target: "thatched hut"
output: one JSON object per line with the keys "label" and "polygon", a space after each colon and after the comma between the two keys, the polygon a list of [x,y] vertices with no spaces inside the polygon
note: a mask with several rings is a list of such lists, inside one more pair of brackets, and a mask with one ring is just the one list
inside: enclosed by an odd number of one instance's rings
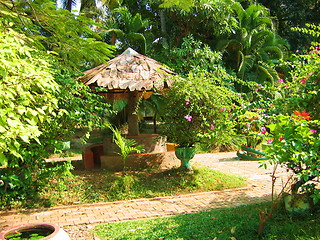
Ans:
{"label": "thatched hut", "polygon": [[80,81],[94,89],[97,87],[103,87],[107,89],[107,91],[98,93],[105,95],[107,98],[117,100],[124,99],[128,99],[128,135],[136,136],[139,134],[138,125],[138,116],[134,113],[137,106],[138,99],[142,96],[146,98],[150,97],[153,92],[157,91],[161,91],[171,85],[173,81],[173,76],[175,73],[164,66],[160,63],[146,56],[140,54],[130,48],[129,48],[120,55],[111,60],[107,64],[103,64],[84,72],[85,75],[79,78]]}

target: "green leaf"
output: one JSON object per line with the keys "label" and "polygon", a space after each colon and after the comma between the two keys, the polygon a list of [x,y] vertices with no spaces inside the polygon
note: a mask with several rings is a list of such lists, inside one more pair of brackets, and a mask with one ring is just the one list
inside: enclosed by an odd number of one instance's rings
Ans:
{"label": "green leaf", "polygon": [[0,166],[6,165],[8,161],[7,157],[2,153],[0,151]]}

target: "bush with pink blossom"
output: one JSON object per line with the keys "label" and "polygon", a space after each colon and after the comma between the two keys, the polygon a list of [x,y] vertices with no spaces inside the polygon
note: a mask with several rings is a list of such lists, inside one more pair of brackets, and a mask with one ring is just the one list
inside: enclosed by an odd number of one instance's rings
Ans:
{"label": "bush with pink blossom", "polygon": [[163,134],[168,137],[168,141],[176,143],[182,146],[193,146],[198,142],[216,142],[223,143],[230,140],[231,136],[235,135],[234,126],[234,122],[232,116],[236,106],[240,106],[242,102],[241,96],[229,88],[225,81],[221,80],[206,72],[199,72],[195,73],[190,73],[186,79],[180,78],[176,79],[173,85],[166,94],[166,103],[165,112],[163,116],[164,125]]}

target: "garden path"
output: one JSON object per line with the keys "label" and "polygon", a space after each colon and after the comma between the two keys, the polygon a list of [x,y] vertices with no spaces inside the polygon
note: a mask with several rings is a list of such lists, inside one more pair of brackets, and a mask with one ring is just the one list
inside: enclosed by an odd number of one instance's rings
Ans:
{"label": "garden path", "polygon": [[[191,165],[203,165],[226,173],[239,175],[247,177],[248,186],[244,188],[238,189],[209,192],[176,196],[161,197],[150,199],[140,199],[136,200],[89,204],[76,205],[44,209],[24,211],[0,211],[0,232],[4,227],[32,222],[48,222],[57,224],[65,230],[73,240],[86,240],[95,239],[89,234],[89,230],[97,223],[138,219],[148,218],[204,211],[215,208],[232,207],[271,200],[272,169],[259,168],[259,163],[255,161],[243,161],[237,160],[235,151],[228,153],[197,154],[191,162]],[[282,184],[289,175],[284,169],[278,169],[277,173],[276,190],[278,192],[282,189]]]}

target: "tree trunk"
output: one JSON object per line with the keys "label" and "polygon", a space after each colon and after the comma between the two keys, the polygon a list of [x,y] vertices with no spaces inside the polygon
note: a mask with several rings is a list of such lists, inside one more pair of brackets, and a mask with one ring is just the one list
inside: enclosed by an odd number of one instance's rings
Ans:
{"label": "tree trunk", "polygon": [[111,44],[114,45],[115,45],[116,41],[116,35],[113,31],[112,33],[111,40]]}
{"label": "tree trunk", "polygon": [[74,1],[72,0],[67,0],[66,3],[66,7],[65,7],[68,11],[72,12],[72,8]]}
{"label": "tree trunk", "polygon": [[138,118],[138,114],[136,112],[138,104],[139,97],[138,95],[138,91],[135,91],[130,93],[128,103],[128,135],[133,136],[138,136],[139,134]]}
{"label": "tree trunk", "polygon": [[163,42],[165,45],[169,45],[168,44],[166,36],[167,32],[166,30],[166,26],[165,15],[164,10],[161,10],[160,13],[161,27],[161,31],[163,35]]}

